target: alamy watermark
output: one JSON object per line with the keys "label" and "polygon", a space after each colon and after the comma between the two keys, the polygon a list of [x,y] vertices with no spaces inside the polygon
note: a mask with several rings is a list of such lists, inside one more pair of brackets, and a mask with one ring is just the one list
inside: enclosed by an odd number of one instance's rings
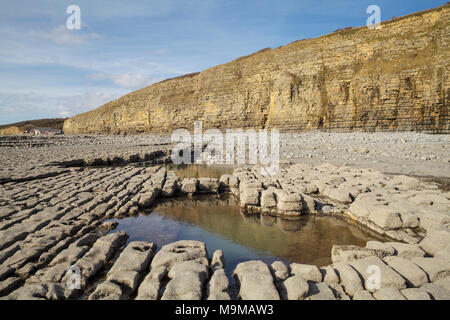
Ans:
{"label": "alamy watermark", "polygon": [[66,10],[66,13],[71,15],[67,18],[66,23],[66,25],[67,29],[72,30],[80,30],[81,28],[81,10],[79,6],[77,5],[69,5]]}
{"label": "alamy watermark", "polygon": [[375,265],[369,265],[367,268],[366,272],[369,276],[366,281],[365,286],[367,290],[372,291],[379,290],[381,287],[381,271],[379,266]]}
{"label": "alamy watermark", "polygon": [[375,5],[370,5],[369,7],[368,5],[366,12],[367,14],[371,14],[367,19],[366,24],[369,29],[380,29],[381,27],[381,10],[379,6]]}
{"label": "alamy watermark", "polygon": [[67,269],[66,274],[67,275],[66,282],[66,288],[69,290],[77,290],[81,289],[81,271],[79,267],[75,265],[72,265]]}
{"label": "alamy watermark", "polygon": [[194,125],[193,135],[188,129],[177,129],[172,133],[171,138],[172,143],[177,143],[171,151],[171,159],[174,164],[227,164],[231,165],[236,164],[240,165],[247,164],[254,165],[258,164],[263,166],[262,174],[267,175],[272,175],[278,173],[279,163],[279,131],[275,129],[270,130],[260,129],[257,131],[253,129],[226,129],[224,134],[218,129],[209,129],[204,132],[202,130],[202,122],[196,121]]}

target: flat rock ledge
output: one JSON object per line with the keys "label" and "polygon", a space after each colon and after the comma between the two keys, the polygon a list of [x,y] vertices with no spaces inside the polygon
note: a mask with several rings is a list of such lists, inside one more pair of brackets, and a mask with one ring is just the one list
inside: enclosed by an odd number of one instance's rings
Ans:
{"label": "flat rock ledge", "polygon": [[[37,178],[4,182],[0,187],[0,299],[165,299],[304,299],[312,300],[323,299],[449,299],[450,267],[450,194],[433,183],[406,176],[385,175],[370,169],[356,169],[344,166],[295,164],[281,168],[275,176],[264,175],[261,167],[241,168],[219,178],[180,179],[162,166],[142,167],[106,167],[86,170],[67,169]],[[305,214],[336,215],[352,220],[393,240],[389,242],[369,241],[364,248],[352,246],[334,246],[331,253],[333,264],[321,267],[296,263],[287,266],[279,261],[269,266],[261,261],[247,261],[238,265],[232,274],[233,284],[224,272],[224,253],[219,251],[209,255],[205,244],[197,241],[181,241],[164,246],[158,252],[155,244],[139,241],[127,242],[128,236],[123,232],[111,232],[115,225],[104,220],[136,214],[143,208],[150,208],[159,197],[169,197],[180,194],[215,194],[228,191],[238,198],[243,209],[248,212],[295,217]],[[238,291],[236,297],[229,288],[234,285]]]}

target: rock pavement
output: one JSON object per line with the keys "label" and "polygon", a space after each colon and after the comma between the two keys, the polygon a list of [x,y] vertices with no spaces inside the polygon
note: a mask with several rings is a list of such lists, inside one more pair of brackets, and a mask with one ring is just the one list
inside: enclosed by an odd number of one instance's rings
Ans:
{"label": "rock pavement", "polygon": [[[259,166],[239,168],[219,178],[180,178],[157,163],[167,157],[167,149],[161,146],[162,140],[147,141],[146,152],[155,155],[150,166],[129,165],[92,167],[67,165],[74,160],[87,158],[103,147],[108,159],[118,152],[118,146],[113,143],[93,144],[78,148],[62,138],[51,146],[28,148],[29,154],[20,156],[9,146],[2,147],[1,158],[10,158],[2,168],[0,190],[0,299],[220,299],[334,299],[341,300],[356,299],[450,299],[450,193],[442,185],[405,175],[388,175],[375,170],[352,167],[344,165],[295,163],[282,165],[278,173],[272,176],[264,175]],[[180,194],[214,194],[227,191],[238,198],[242,207],[247,213],[296,217],[302,215],[338,216],[384,236],[389,242],[369,241],[364,248],[349,245],[335,246],[330,253],[333,263],[326,266],[316,266],[297,263],[286,265],[280,261],[269,266],[261,261],[246,261],[237,266],[231,279],[225,272],[226,253],[219,250],[210,255],[204,242],[182,240],[157,249],[154,243],[138,241],[127,242],[128,234],[112,231],[116,225],[106,220],[135,214],[155,204],[159,197],[169,197]],[[379,271],[380,281],[373,286],[373,268]],[[145,161],[145,157],[139,159],[130,157],[126,162]],[[65,148],[72,151],[54,156]],[[25,147],[21,144],[19,150],[24,154]],[[35,156],[35,161],[25,161]]]}

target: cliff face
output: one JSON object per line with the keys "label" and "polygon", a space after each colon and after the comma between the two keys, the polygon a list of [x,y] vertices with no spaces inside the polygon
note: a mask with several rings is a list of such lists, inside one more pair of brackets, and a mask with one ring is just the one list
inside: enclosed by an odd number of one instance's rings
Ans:
{"label": "cliff face", "polygon": [[450,133],[449,102],[450,88],[449,69],[450,49],[450,4],[441,7],[385,22],[380,30],[371,30],[366,27],[345,29],[319,38],[299,41],[273,50],[268,49],[198,73],[164,81],[126,95],[97,109],[66,120],[63,129],[65,133],[100,133],[168,132],[178,128],[192,129],[194,120],[202,120],[204,129],[213,127],[222,128],[275,128],[301,130],[324,129],[348,131],[353,130],[414,130],[431,132]]}

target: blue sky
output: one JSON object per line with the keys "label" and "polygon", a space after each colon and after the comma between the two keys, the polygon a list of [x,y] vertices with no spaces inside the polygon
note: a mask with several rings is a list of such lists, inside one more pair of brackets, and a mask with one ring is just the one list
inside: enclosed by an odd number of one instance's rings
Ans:
{"label": "blue sky", "polygon": [[[219,0],[132,0],[128,1],[106,0],[87,1],[83,0],[0,0],[0,124],[32,119],[70,116],[93,109],[126,93],[164,79],[202,70],[218,64],[224,63],[267,47],[275,48],[299,39],[316,37],[344,27],[365,25],[368,15],[365,8],[374,3],[381,8],[381,19],[384,20],[445,4],[447,0],[385,0],[381,1],[371,0]],[[67,7],[73,3],[81,8],[81,30],[70,30],[66,29]]]}

